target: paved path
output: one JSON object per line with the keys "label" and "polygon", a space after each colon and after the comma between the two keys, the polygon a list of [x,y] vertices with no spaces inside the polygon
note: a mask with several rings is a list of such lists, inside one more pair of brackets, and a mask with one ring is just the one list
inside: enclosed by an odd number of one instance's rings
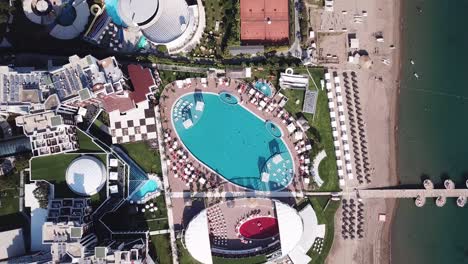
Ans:
{"label": "paved path", "polygon": [[245,192],[241,191],[236,192],[171,192],[170,195],[171,198],[186,198],[188,197],[201,198],[224,197],[232,198],[259,197],[269,197],[273,198],[290,197],[319,196],[324,196],[341,195],[341,193],[327,192],[272,192],[266,193],[247,191]]}
{"label": "paved path", "polygon": [[170,230],[168,229],[166,229],[164,230],[150,231],[149,234],[151,235],[155,235],[166,234],[170,233]]}
{"label": "paved path", "polygon": [[20,179],[19,196],[19,211],[22,212],[23,212],[24,208],[24,170],[23,170],[21,171],[20,172]]}
{"label": "paved path", "polygon": [[463,196],[468,197],[468,189],[453,189],[449,190],[445,189],[435,189],[431,190],[421,189],[372,189],[374,190],[367,189],[369,190],[359,190],[358,193],[361,198],[415,198],[419,195],[423,197],[436,197],[440,196],[449,197],[456,197]]}
{"label": "paved path", "polygon": [[293,56],[297,58],[301,58],[302,57],[302,53],[301,44],[300,40],[297,35],[297,32],[300,32],[299,13],[295,5],[299,3],[299,0],[295,0],[294,2],[295,6],[293,7],[294,9],[295,21],[295,27],[293,35],[294,35],[294,41],[289,50],[288,50],[291,54]]}
{"label": "paved path", "polygon": [[[169,186],[169,181],[167,175],[167,165],[165,161],[166,160],[164,151],[160,151],[160,159],[161,163],[163,180],[165,190],[165,199],[167,211],[168,220],[170,237],[171,251],[173,261],[171,262],[174,264],[179,264],[178,258],[176,240],[174,229],[174,220],[172,206],[172,202],[170,194],[167,190],[168,190]],[[163,150],[162,138],[161,135],[163,135],[160,120],[160,114],[159,107],[156,107],[155,112],[156,116],[156,120],[157,132],[159,136],[157,137],[158,141],[159,149]]]}

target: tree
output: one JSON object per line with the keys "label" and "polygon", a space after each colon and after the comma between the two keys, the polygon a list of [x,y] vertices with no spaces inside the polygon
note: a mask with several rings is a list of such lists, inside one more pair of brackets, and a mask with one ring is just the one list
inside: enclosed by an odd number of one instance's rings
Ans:
{"label": "tree", "polygon": [[33,192],[34,197],[38,200],[40,208],[46,209],[48,205],[48,200],[50,189],[49,183],[40,181],[38,182],[36,182],[36,188]]}

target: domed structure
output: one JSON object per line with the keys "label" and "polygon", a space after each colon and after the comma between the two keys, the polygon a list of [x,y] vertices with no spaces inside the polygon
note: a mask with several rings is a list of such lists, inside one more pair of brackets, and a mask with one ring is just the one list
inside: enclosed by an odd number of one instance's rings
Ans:
{"label": "domed structure", "polygon": [[68,167],[66,173],[66,181],[68,186],[71,190],[77,194],[85,196],[89,196],[93,195],[97,193],[101,190],[105,183],[106,179],[106,169],[104,165],[100,160],[95,157],[86,155],[87,156],[82,156],[74,160]]}
{"label": "domed structure", "polygon": [[167,44],[180,38],[191,24],[193,24],[193,17],[185,0],[118,0],[118,14],[123,23],[129,27],[138,27],[147,39],[156,44]]}
{"label": "domed structure", "polygon": [[212,256],[234,258],[242,258],[246,255],[253,256],[260,254],[267,254],[281,250],[281,254],[277,254],[276,257],[283,257],[287,256],[295,262],[301,260],[304,264],[311,260],[307,255],[307,251],[311,248],[317,238],[324,238],[325,232],[325,225],[319,225],[313,208],[309,205],[299,212],[286,204],[274,200],[258,198],[243,198],[234,200],[236,206],[232,207],[233,202],[222,202],[209,207],[201,212],[191,220],[185,231],[184,240],[187,250],[197,261],[207,264],[213,263]]}
{"label": "domed structure", "polygon": [[60,39],[72,39],[77,37],[84,31],[87,24],[90,13],[89,7],[86,0],[53,0],[55,1],[47,0],[23,0],[23,9],[26,16],[30,21],[37,24],[46,25],[51,36]]}

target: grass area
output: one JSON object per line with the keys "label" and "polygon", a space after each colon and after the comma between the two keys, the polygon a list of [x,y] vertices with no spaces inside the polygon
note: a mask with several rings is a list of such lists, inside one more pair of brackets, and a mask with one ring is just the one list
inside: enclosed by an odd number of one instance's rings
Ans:
{"label": "grass area", "polygon": [[164,264],[171,264],[172,262],[171,250],[170,243],[170,235],[168,234],[164,234],[162,235],[155,235],[151,236],[151,240],[152,248],[155,252],[156,258],[157,263]]}
{"label": "grass area", "polygon": [[104,124],[101,120],[97,119],[94,121],[94,124],[100,128],[100,127],[104,125]]}
{"label": "grass area", "polygon": [[[69,164],[76,158],[82,155],[79,154],[59,154],[55,155],[51,155],[42,157],[36,157],[31,160],[31,180],[45,180],[49,182],[54,185],[55,197],[59,198],[74,197],[78,195],[71,191],[68,186],[65,179],[65,175]],[[106,154],[96,154],[92,156],[99,158],[105,165],[107,158]],[[95,202],[102,198],[97,194],[91,198],[95,201]]]}
{"label": "grass area", "polygon": [[[9,189],[5,190],[3,187],[1,191],[0,189],[0,216],[2,216],[12,214],[19,212],[19,193],[18,188]],[[2,222],[3,221],[1,217],[0,218],[0,222]]]}
{"label": "grass area", "polygon": [[167,210],[164,198],[164,193],[147,203],[154,203],[158,210],[154,212],[150,212],[147,209],[144,213],[140,212],[143,207],[142,205],[138,206],[139,210],[136,212],[136,205],[124,204],[116,211],[105,215],[103,220],[110,229],[114,231],[141,230],[147,231],[147,230],[151,231],[164,230],[169,228],[167,217]]}
{"label": "grass area", "polygon": [[213,256],[213,264],[257,264],[266,263],[267,259],[264,255],[260,255],[258,256],[242,258],[224,258]]}
{"label": "grass area", "polygon": [[102,152],[102,148],[101,150],[92,140],[91,137],[90,137],[83,132],[77,129],[77,134],[79,142],[80,148],[78,151],[75,152],[80,153],[89,153]]}
{"label": "grass area", "polygon": [[[191,53],[193,55],[199,57],[213,58],[222,56],[224,52],[229,45],[240,45],[240,21],[239,0],[205,0],[204,3],[206,15],[206,27],[202,38],[200,44],[195,47]],[[216,31],[216,25],[218,22],[218,28]]]}
{"label": "grass area", "polygon": [[[15,213],[19,211],[19,195],[20,177],[19,172],[15,173],[10,173],[7,175],[0,177],[0,216],[7,215]],[[0,220],[1,222],[1,217]]]}
{"label": "grass area", "polygon": [[159,151],[151,149],[147,142],[143,141],[138,141],[140,142],[135,142],[123,144],[121,146],[126,153],[144,170],[147,172],[156,173],[160,175],[162,171],[161,169],[160,156]]}
{"label": "grass area", "polygon": [[[339,189],[335,153],[332,134],[331,123],[328,106],[328,100],[326,94],[326,90],[318,90],[318,96],[315,116],[311,114],[302,113],[302,109],[304,97],[304,90],[297,90],[288,89],[280,91],[287,96],[289,100],[285,107],[287,111],[295,116],[296,118],[302,116],[307,119],[311,127],[307,134],[309,139],[311,139],[313,143],[313,148],[310,155],[311,160],[322,150],[326,151],[327,157],[319,164],[319,173],[324,183],[319,190],[324,191],[338,191]],[[323,69],[319,68],[313,68],[309,70],[316,84],[320,83],[320,79],[323,75]],[[295,69],[295,73],[307,74],[306,68]],[[316,90],[312,80],[308,88],[312,90]],[[297,100],[299,103],[295,104]]]}
{"label": "grass area", "polygon": [[169,71],[159,70],[159,75],[161,79],[161,83],[160,88],[162,89],[168,85],[169,84],[177,80],[179,80],[189,78],[206,77],[207,73],[195,73],[187,72]]}
{"label": "grass area", "polygon": [[320,199],[316,197],[310,197],[309,200],[316,213],[319,224],[325,224],[326,228],[323,247],[321,254],[319,254],[315,251],[309,250],[308,254],[312,259],[312,264],[321,264],[325,263],[326,258],[328,255],[332,245],[334,237],[334,217],[336,212],[340,205],[340,201],[335,201]]}
{"label": "grass area", "polygon": [[176,242],[177,243],[177,247],[179,262],[181,264],[201,264],[201,263],[194,259],[190,254],[187,249],[183,246],[179,238]]}

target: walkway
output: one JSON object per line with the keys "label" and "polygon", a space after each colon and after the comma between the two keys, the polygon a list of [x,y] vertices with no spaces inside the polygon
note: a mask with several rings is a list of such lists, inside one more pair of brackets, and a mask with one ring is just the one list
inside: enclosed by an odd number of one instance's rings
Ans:
{"label": "walkway", "polygon": [[294,40],[293,44],[289,48],[288,52],[290,52],[293,57],[300,58],[302,57],[302,53],[301,42],[298,36],[298,32],[300,33],[299,13],[296,7],[299,3],[299,0],[295,0],[294,3],[294,17],[295,21],[294,22],[295,26],[293,34],[294,34]]}
{"label": "walkway", "polygon": [[[169,182],[167,172],[167,166],[166,159],[164,151],[160,151],[160,159],[161,163],[162,170],[163,182],[165,189],[165,200],[167,211],[168,221],[169,227],[170,239],[172,258],[173,259],[172,264],[179,264],[178,258],[177,251],[178,253],[176,242],[176,238],[174,230],[174,224],[173,209],[171,197],[169,191]],[[165,149],[163,147],[162,139],[161,135],[163,135],[162,128],[160,121],[161,119],[160,115],[159,106],[157,106],[155,110],[156,115],[155,117],[156,121],[157,133],[159,136],[157,137],[159,148],[161,150]]]}
{"label": "walkway", "polygon": [[417,196],[426,197],[436,197],[440,196],[447,197],[459,197],[461,196],[468,197],[468,189],[434,189],[430,190],[422,189],[369,189],[365,190],[358,190],[359,197],[364,198],[416,198]]}
{"label": "walkway", "polygon": [[149,234],[151,235],[155,235],[166,234],[170,233],[170,230],[168,229],[164,229],[166,230],[162,230],[150,231]]}
{"label": "walkway", "polygon": [[330,196],[335,195],[340,197],[341,193],[329,192],[293,192],[295,191],[287,192],[270,192],[266,193],[262,192],[244,191],[246,192],[240,191],[235,192],[170,192],[169,194],[171,198],[185,198],[189,197],[198,198],[217,198],[221,197],[226,198],[237,198],[260,197],[282,198],[285,197],[293,197],[316,196]]}
{"label": "walkway", "polygon": [[321,187],[324,182],[320,177],[319,172],[319,166],[322,160],[327,157],[325,150],[321,150],[316,156],[313,161],[313,178],[319,187]]}

